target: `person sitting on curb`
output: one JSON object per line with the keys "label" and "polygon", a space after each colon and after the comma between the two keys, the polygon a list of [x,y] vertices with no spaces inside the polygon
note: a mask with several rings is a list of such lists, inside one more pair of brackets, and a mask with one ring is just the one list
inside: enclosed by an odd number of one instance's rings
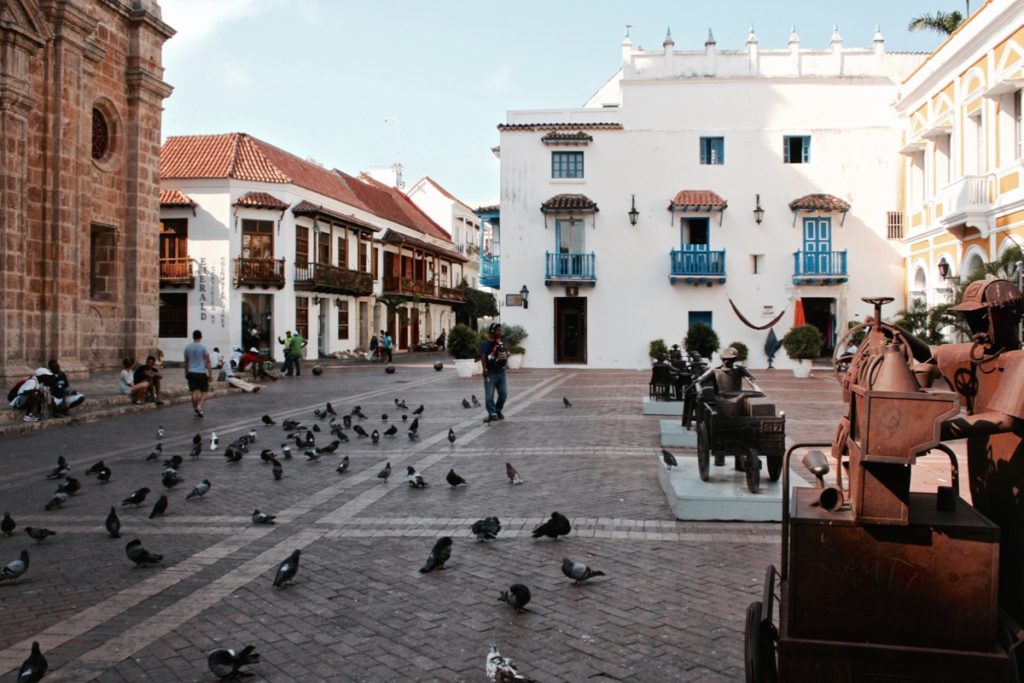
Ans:
{"label": "person sitting on curb", "polygon": [[25,414],[23,418],[24,422],[40,422],[42,409],[46,400],[42,382],[43,378],[53,375],[48,369],[40,367],[36,369],[32,375],[16,384],[9,392],[8,399],[12,408],[16,410],[24,410]]}
{"label": "person sitting on curb", "polygon": [[71,408],[78,406],[85,400],[85,396],[79,392],[71,390],[67,376],[62,370],[56,359],[49,359],[48,365],[51,375],[40,378],[42,384],[49,389],[52,401],[52,409],[54,416],[66,416]]}
{"label": "person sitting on curb", "polygon": [[248,393],[258,393],[261,387],[245,381],[235,376],[236,363],[232,361],[225,365],[221,371],[221,378],[227,383]]}
{"label": "person sitting on curb", "polygon": [[254,379],[258,379],[262,378],[276,381],[277,376],[268,372],[264,365],[257,349],[254,346],[240,357],[237,363],[237,371],[241,372],[250,371]]}
{"label": "person sitting on curb", "polygon": [[164,404],[160,397],[160,393],[162,376],[159,370],[156,366],[156,357],[149,354],[144,365],[140,365],[134,372],[133,381],[136,384],[148,383],[145,395],[145,400],[152,400],[158,407]]}
{"label": "person sitting on curb", "polygon": [[119,390],[122,395],[130,395],[133,404],[139,404],[143,402],[146,393],[149,387],[148,381],[135,382],[135,376],[132,370],[134,364],[131,359],[125,358],[122,362],[123,368],[119,376],[120,383]]}

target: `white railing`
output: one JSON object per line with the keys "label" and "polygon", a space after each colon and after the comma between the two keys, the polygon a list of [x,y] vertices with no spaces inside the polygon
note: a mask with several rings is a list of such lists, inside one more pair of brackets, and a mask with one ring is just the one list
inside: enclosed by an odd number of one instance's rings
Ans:
{"label": "white railing", "polygon": [[988,176],[982,175],[969,175],[961,178],[948,185],[944,191],[945,200],[944,215],[956,215],[974,211],[983,210],[989,205],[988,190]]}

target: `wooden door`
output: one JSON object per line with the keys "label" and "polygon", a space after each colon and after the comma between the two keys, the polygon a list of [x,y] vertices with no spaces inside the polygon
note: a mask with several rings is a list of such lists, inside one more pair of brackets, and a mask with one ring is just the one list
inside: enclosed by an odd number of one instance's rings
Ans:
{"label": "wooden door", "polygon": [[555,362],[569,364],[586,364],[586,340],[587,324],[586,297],[564,297],[555,299]]}

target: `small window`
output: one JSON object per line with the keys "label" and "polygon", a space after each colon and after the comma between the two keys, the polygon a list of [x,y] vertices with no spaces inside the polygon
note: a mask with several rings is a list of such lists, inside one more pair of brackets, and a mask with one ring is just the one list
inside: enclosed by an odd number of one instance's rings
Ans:
{"label": "small window", "polygon": [[379,248],[373,246],[372,251],[372,276],[374,280],[378,279]]}
{"label": "small window", "polygon": [[682,219],[682,246],[687,247],[698,247],[707,248],[709,244],[709,219],[705,217],[700,218],[686,218]]}
{"label": "small window", "polygon": [[703,165],[724,165],[724,137],[700,137],[700,163]]}
{"label": "small window", "polygon": [[309,339],[309,298],[305,297],[296,297],[296,306],[295,327],[297,332],[305,339]]}
{"label": "small window", "polygon": [[242,220],[242,258],[251,259],[274,259],[274,221],[256,220]]}
{"label": "small window", "polygon": [[323,231],[318,231],[317,248],[317,263],[324,265],[330,265],[330,233]]}
{"label": "small window", "polygon": [[160,231],[160,259],[186,259],[188,255],[188,223],[187,219],[162,219]]}
{"label": "small window", "polygon": [[764,254],[752,254],[752,274],[761,274],[763,267]]}
{"label": "small window", "polygon": [[309,261],[309,228],[301,226],[296,226],[296,245],[295,249],[296,253],[296,264],[304,268]]}
{"label": "small window", "polygon": [[347,240],[345,234],[344,234],[337,237],[337,250],[338,266],[347,269],[348,267],[348,259]]}
{"label": "small window", "polygon": [[188,338],[188,319],[187,315],[188,293],[160,293],[159,298],[159,312],[158,337],[163,338]]}
{"label": "small window", "polygon": [[564,151],[552,152],[552,178],[584,178],[584,156],[583,152],[575,151],[568,152]]}
{"label": "small window", "polygon": [[784,163],[798,164],[805,163],[809,163],[810,157],[810,150],[811,136],[784,136]]}
{"label": "small window", "polygon": [[99,161],[106,159],[110,151],[111,134],[110,125],[106,117],[99,107],[92,108],[92,149],[91,151],[92,159]]}
{"label": "small window", "polygon": [[349,340],[349,302],[345,300],[339,300],[338,317],[338,323],[337,330],[338,340]]}
{"label": "small window", "polygon": [[712,328],[712,311],[690,311],[688,314],[688,328],[693,326],[696,323],[702,323]]}

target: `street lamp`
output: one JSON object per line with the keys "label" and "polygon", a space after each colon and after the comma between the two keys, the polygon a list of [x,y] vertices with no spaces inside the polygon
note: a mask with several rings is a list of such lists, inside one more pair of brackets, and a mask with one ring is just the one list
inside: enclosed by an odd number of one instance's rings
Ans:
{"label": "street lamp", "polygon": [[636,207],[635,200],[635,194],[631,196],[631,208],[628,214],[630,223],[633,227],[637,224],[638,218],[639,213]]}
{"label": "street lamp", "polygon": [[760,202],[760,195],[756,193],[755,198],[755,208],[753,212],[754,214],[755,221],[759,226],[762,222],[764,217],[764,210]]}
{"label": "street lamp", "polygon": [[943,255],[938,263],[937,267],[940,277],[944,280],[950,280],[950,266]]}
{"label": "street lamp", "polygon": [[529,291],[525,283],[519,292],[522,299],[524,309],[528,309],[528,299]]}

